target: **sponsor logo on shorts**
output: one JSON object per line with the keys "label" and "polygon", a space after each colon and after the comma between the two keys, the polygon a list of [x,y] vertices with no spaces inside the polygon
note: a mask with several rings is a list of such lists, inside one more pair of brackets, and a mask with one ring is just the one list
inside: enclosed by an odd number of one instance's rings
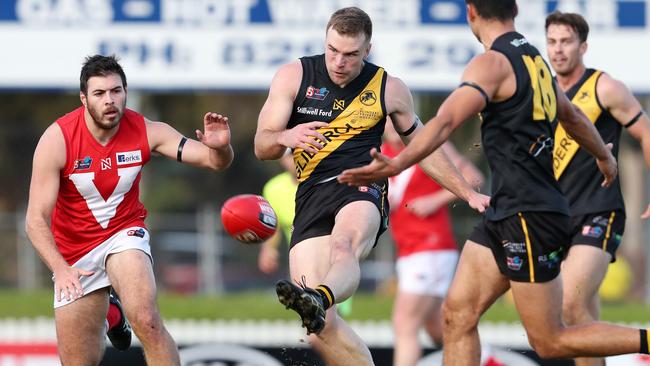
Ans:
{"label": "sponsor logo on shorts", "polygon": [[523,261],[522,260],[519,256],[514,256],[516,257],[507,257],[507,264],[508,268],[515,271],[519,271],[523,265]]}
{"label": "sponsor logo on shorts", "polygon": [[128,236],[134,236],[142,238],[144,238],[145,234],[145,230],[142,228],[137,228],[139,229],[132,230],[128,230],[127,233]]}
{"label": "sponsor logo on shorts", "polygon": [[585,225],[582,229],[582,235],[585,236],[589,237],[598,238],[602,236],[603,234],[603,230],[600,226],[596,226]]}
{"label": "sponsor logo on shorts", "polygon": [[73,170],[83,170],[88,169],[91,167],[92,161],[93,159],[88,156],[87,156],[82,159],[79,159],[75,160]]}
{"label": "sponsor logo on shorts", "polygon": [[140,149],[135,151],[124,152],[120,152],[116,153],[116,157],[117,165],[124,165],[136,163],[141,163],[142,161],[142,157]]}
{"label": "sponsor logo on shorts", "polygon": [[319,88],[311,86],[309,86],[306,91],[305,97],[309,99],[321,100],[321,101],[325,99],[329,93],[328,89],[324,87]]}
{"label": "sponsor logo on shorts", "polygon": [[504,248],[508,253],[517,254],[527,253],[526,244],[522,242],[523,243],[516,243],[505,240],[502,240],[502,245]]}
{"label": "sponsor logo on shorts", "polygon": [[622,239],[622,235],[620,234],[615,234],[614,237],[617,244],[617,245],[620,244],[620,243]]}
{"label": "sponsor logo on shorts", "polygon": [[550,269],[554,268],[558,266],[562,258],[561,252],[562,254],[563,249],[559,249],[555,251],[554,251],[547,255],[544,255],[538,256],[538,263],[543,266],[545,266]]}
{"label": "sponsor logo on shorts", "polygon": [[597,225],[606,226],[609,224],[609,219],[601,216],[597,216],[592,219],[592,223]]}
{"label": "sponsor logo on shorts", "polygon": [[358,187],[359,192],[368,193],[375,197],[377,199],[379,199],[380,195],[379,190],[376,189],[371,187],[365,186],[362,186]]}

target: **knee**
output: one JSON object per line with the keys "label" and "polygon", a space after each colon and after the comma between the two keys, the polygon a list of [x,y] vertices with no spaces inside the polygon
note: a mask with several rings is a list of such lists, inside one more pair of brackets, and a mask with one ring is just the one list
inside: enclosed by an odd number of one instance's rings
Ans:
{"label": "knee", "polygon": [[353,250],[351,241],[346,238],[338,236],[340,237],[333,237],[332,239],[331,256],[333,261],[354,256],[354,252]]}
{"label": "knee", "polygon": [[457,330],[464,331],[476,328],[480,319],[480,310],[469,302],[456,300],[448,297],[443,303],[442,308],[443,332],[448,332]]}
{"label": "knee", "polygon": [[558,330],[549,334],[534,334],[528,333],[529,342],[534,351],[538,354],[540,358],[545,359],[572,358],[573,353],[564,340],[561,329]]}
{"label": "knee", "polygon": [[157,310],[155,310],[144,308],[138,310],[129,320],[135,332],[138,336],[138,338],[143,338],[145,339],[154,338],[162,332],[163,327],[162,320]]}
{"label": "knee", "polygon": [[583,299],[578,296],[566,296],[563,301],[563,319],[567,324],[572,325],[581,323],[587,321],[592,317],[589,314],[587,302]]}

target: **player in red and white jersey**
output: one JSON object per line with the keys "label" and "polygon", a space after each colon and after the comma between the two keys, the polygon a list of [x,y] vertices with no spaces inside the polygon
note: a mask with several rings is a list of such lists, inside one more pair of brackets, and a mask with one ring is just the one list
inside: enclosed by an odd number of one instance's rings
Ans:
{"label": "player in red and white jersey", "polygon": [[[149,365],[180,365],[177,347],[163,324],[156,301],[156,290],[149,244],[149,234],[144,223],[146,211],[139,199],[139,185],[142,166],[149,161],[152,152],[196,166],[218,170],[228,168],[233,158],[227,117],[209,112],[204,117],[204,131],[196,130],[198,141],[186,138],[166,123],[150,121],[138,113],[126,108],[127,90],[126,77],[116,58],[97,55],[87,58],[81,70],[80,87],[81,107],[57,120],[43,134],[34,153],[32,176],[26,222],[27,233],[35,248],[45,263],[53,271],[55,319],[59,354],[63,365],[98,365],[104,352],[105,320],[109,306],[109,287],[113,288],[121,297],[125,314],[142,344]],[[109,310],[108,323],[111,330],[111,314]]]}
{"label": "player in red and white jersey", "polygon": [[[393,324],[395,339],[394,365],[407,366],[415,366],[423,353],[418,337],[419,330],[423,327],[431,338],[438,346],[442,346],[441,305],[451,283],[458,259],[458,248],[454,237],[447,203],[457,199],[455,195],[441,187],[437,182],[429,177],[418,165],[414,165],[394,177],[390,177],[388,196],[391,208],[389,225],[391,234],[396,246],[397,256],[396,269],[398,281],[398,288],[393,310]],[[476,188],[484,181],[481,172],[467,159],[458,153],[451,143],[447,142],[442,147],[449,158],[459,169],[466,180]],[[403,142],[391,123],[386,123],[384,142],[380,150],[387,156],[394,157],[404,148]]]}

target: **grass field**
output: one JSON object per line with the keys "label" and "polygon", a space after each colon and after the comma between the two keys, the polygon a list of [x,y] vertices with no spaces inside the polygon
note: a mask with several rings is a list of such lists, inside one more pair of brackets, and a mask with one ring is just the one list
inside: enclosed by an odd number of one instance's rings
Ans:
{"label": "grass field", "polygon": [[[162,313],[165,318],[212,319],[295,319],[293,312],[287,311],[278,303],[274,292],[250,292],[231,294],[218,297],[212,296],[187,296],[162,293],[159,297],[159,301]],[[53,317],[51,292],[46,290],[35,292],[24,293],[12,290],[2,290],[0,294],[0,318],[13,317]],[[361,293],[356,295],[353,301],[353,310],[350,319],[365,320],[385,320],[390,319],[392,304],[392,298],[388,296]],[[629,322],[650,323],[650,306],[641,304],[626,303],[622,304],[604,304],[602,310],[602,318],[607,321],[618,322]],[[501,300],[492,307],[482,319],[486,321],[493,321],[518,322],[519,318],[514,308],[509,302]]]}

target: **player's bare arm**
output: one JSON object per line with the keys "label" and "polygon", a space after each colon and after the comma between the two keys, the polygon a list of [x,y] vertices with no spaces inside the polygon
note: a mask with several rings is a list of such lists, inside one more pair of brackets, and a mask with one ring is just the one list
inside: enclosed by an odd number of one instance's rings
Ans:
{"label": "player's bare arm", "polygon": [[[403,151],[395,159],[390,159],[380,154],[376,151],[372,151],[373,162],[364,167],[344,171],[338,179],[342,182],[353,184],[361,184],[397,174],[430,154],[440,146],[446,140],[453,130],[485,108],[488,100],[499,99],[506,99],[505,94],[510,91],[504,85],[511,80],[514,85],[514,76],[510,76],[512,69],[505,57],[495,52],[487,52],[476,57],[469,63],[463,75],[462,81],[467,85],[458,88],[444,101],[436,116],[427,123],[417,134]],[[514,92],[516,85],[511,88],[510,95]],[[488,74],[483,70],[492,70]]]}
{"label": "player's bare arm", "polygon": [[597,130],[580,109],[570,101],[562,90],[558,87],[556,87],[558,119],[569,135],[582,147],[596,158],[596,162],[601,172],[604,176],[603,186],[608,187],[615,180],[617,173],[617,163],[611,152],[611,147],[606,146]]}
{"label": "player's bare arm", "polygon": [[163,122],[155,122],[146,120],[148,138],[151,150],[159,153],[168,158],[199,167],[220,170],[227,168],[231,164],[234,155],[230,142],[231,135],[228,123],[228,118],[216,113],[208,112],[203,118],[204,131],[196,129],[196,134],[198,141],[193,139],[187,139],[171,126]]}
{"label": "player's bare arm", "polygon": [[[641,145],[645,161],[648,167],[650,167],[650,120],[647,114],[643,110],[641,105],[626,85],[606,74],[602,74],[597,85],[597,92],[601,103],[617,121],[623,125],[627,130]],[[650,204],[642,215],[644,219],[650,218],[650,206]]]}
{"label": "player's bare arm", "polygon": [[291,129],[287,129],[287,125],[292,112],[293,105],[302,77],[302,66],[300,61],[295,61],[280,68],[273,78],[267,99],[260,112],[258,119],[258,124],[254,142],[256,156],[261,160],[268,160],[279,159],[285,152],[287,148],[301,148],[310,153],[315,154],[324,146],[318,140],[325,141],[324,136],[316,130],[329,124],[317,121],[298,125]]}
{"label": "player's bare arm", "polygon": [[[414,105],[412,96],[408,88],[400,79],[389,76],[386,85],[386,103],[387,111],[396,129],[402,136],[404,143],[408,145],[413,138],[422,129],[422,124],[414,111]],[[470,184],[465,180],[446,154],[443,149],[437,149],[432,153],[426,157],[419,163],[421,167],[428,175],[439,183],[445,188],[464,200],[469,201],[475,193]]]}
{"label": "player's bare arm", "polygon": [[60,301],[62,297],[70,300],[83,296],[83,290],[79,280],[80,276],[90,275],[94,272],[70,267],[58,250],[49,224],[56,201],[60,183],[60,173],[66,163],[66,149],[63,134],[57,124],[52,124],[44,133],[37,146],[34,154],[29,196],[26,218],[26,231],[31,242],[39,255],[54,275],[56,300]]}

